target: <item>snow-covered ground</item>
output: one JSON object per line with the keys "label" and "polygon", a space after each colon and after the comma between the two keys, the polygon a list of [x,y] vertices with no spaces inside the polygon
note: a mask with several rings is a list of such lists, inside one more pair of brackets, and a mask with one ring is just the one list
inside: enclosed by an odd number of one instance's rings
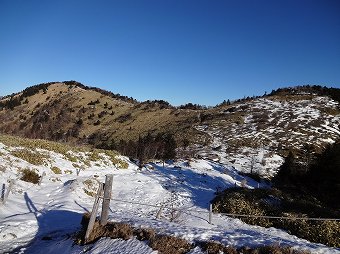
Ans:
{"label": "snow-covered ground", "polygon": [[[178,161],[163,165],[162,163],[151,163],[140,171],[135,165],[124,158],[128,163],[128,169],[117,168],[108,161],[102,161],[92,162],[88,165],[83,165],[79,175],[76,174],[77,166],[58,153],[47,151],[39,151],[49,155],[49,160],[42,165],[36,166],[13,156],[10,152],[13,148],[0,144],[0,184],[7,186],[10,179],[14,182],[13,188],[6,203],[0,205],[0,253],[82,253],[86,252],[91,253],[156,253],[146,243],[133,239],[126,241],[114,239],[103,238],[94,244],[86,246],[79,246],[74,244],[71,235],[79,229],[82,214],[92,209],[94,198],[91,194],[96,192],[99,182],[103,182],[106,174],[113,174],[113,189],[110,210],[110,220],[129,223],[136,227],[154,228],[158,232],[182,237],[191,241],[196,240],[218,240],[225,244],[237,247],[274,244],[293,246],[298,249],[306,249],[314,253],[340,253],[340,250],[309,242],[291,235],[282,230],[248,225],[239,220],[215,214],[212,220],[213,224],[208,223],[208,210],[209,204],[216,191],[240,184],[243,179],[234,168],[218,163],[204,160]],[[29,168],[37,171],[40,175],[45,174],[40,185],[25,182],[19,179],[19,171],[24,168]],[[259,184],[249,178],[246,185],[250,188],[256,188]],[[161,218],[155,219],[161,205],[168,207],[163,209]],[[61,169],[62,173],[57,174],[51,170],[54,165]],[[203,253],[200,249],[196,248],[191,253]],[[169,207],[179,210],[175,215]]]}
{"label": "snow-covered ground", "polygon": [[228,109],[220,111],[219,114],[226,116],[208,124],[200,125],[194,127],[199,131],[209,136],[211,142],[208,146],[196,147],[190,147],[198,152],[195,153],[203,158],[208,158],[219,161],[225,165],[233,166],[242,172],[248,173],[251,171],[266,177],[270,177],[276,174],[277,170],[284,160],[279,151],[285,149],[287,150],[301,148],[303,144],[307,144],[322,148],[340,138],[340,124],[339,103],[327,97],[316,96],[310,100],[279,100],[275,97],[261,98],[233,105]]}

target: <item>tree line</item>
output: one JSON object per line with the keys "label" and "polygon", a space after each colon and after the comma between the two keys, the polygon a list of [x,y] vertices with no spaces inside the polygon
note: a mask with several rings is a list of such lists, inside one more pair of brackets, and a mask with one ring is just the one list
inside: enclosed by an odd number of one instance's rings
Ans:
{"label": "tree line", "polygon": [[305,193],[315,197],[327,205],[339,209],[340,207],[339,199],[340,195],[340,141],[326,147],[324,151],[311,160],[304,164],[298,161],[294,154],[291,151],[285,159],[285,161],[280,168],[277,175],[274,177],[273,182],[276,187],[285,191]]}
{"label": "tree line", "polygon": [[138,140],[135,141],[131,140],[128,141],[124,140],[119,140],[117,143],[113,140],[108,140],[94,144],[97,148],[113,150],[117,150],[123,155],[138,160],[139,166],[142,167],[144,163],[150,160],[158,159],[164,161],[176,158],[176,151],[177,145],[173,134],[169,133],[160,133],[153,135],[149,133],[144,136],[139,136]]}

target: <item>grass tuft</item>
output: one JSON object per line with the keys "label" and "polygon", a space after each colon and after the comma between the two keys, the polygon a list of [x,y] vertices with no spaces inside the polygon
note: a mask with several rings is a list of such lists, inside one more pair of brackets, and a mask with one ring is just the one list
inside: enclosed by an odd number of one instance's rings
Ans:
{"label": "grass tuft", "polygon": [[12,151],[11,150],[11,155],[12,155],[19,158],[24,160],[36,166],[43,165],[46,160],[48,160],[49,157],[46,155],[45,154],[34,151],[35,152],[25,149],[20,149]]}
{"label": "grass tuft", "polygon": [[34,184],[38,184],[40,179],[40,176],[33,170],[31,170],[27,168],[21,171],[22,176],[21,176],[20,180],[27,182],[30,182]]}
{"label": "grass tuft", "polygon": [[54,165],[51,169],[51,171],[55,174],[62,174],[62,173],[61,169],[55,166]]}

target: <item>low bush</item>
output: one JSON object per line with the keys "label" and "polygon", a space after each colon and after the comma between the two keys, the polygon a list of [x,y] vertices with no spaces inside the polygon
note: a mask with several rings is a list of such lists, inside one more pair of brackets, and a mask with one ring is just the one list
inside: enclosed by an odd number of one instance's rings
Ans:
{"label": "low bush", "polygon": [[136,230],[135,228],[134,234],[138,240],[143,241],[150,241],[150,240],[155,238],[156,234],[155,230],[148,228],[137,228]]}
{"label": "low bush", "polygon": [[0,172],[5,172],[6,171],[6,167],[2,165],[0,165]]}
{"label": "low bush", "polygon": [[227,246],[225,246],[222,244],[218,242],[210,241],[206,242],[199,242],[198,244],[203,251],[208,254],[218,254],[222,253],[227,254],[238,254],[239,252],[235,248]]}
{"label": "low bush", "polygon": [[310,254],[310,252],[308,251],[299,250],[295,250],[290,247],[284,246],[275,245],[271,245],[269,246],[265,246],[259,247],[255,249],[244,247],[239,250],[239,253],[246,254]]}
{"label": "low bush", "polygon": [[245,173],[241,172],[240,175],[249,177],[253,179],[258,182],[267,181],[269,180],[267,179],[262,175],[258,173]]}
{"label": "low bush", "polygon": [[61,169],[55,166],[54,165],[51,169],[51,171],[55,174],[62,174],[62,173]]}
{"label": "low bush", "polygon": [[71,155],[68,151],[65,155],[66,159],[70,161],[71,162],[78,162],[78,160],[75,156]]}
{"label": "low bush", "polygon": [[[101,157],[98,157],[98,153],[103,153],[110,157],[111,162],[116,165],[120,168],[126,168],[129,166],[125,161],[118,158],[119,154],[115,151],[110,150],[92,149],[88,147],[84,146],[72,146],[56,142],[38,139],[30,139],[0,134],[0,142],[8,146],[18,147],[18,146],[26,148],[11,152],[13,155],[29,162],[35,165],[42,165],[44,161],[49,157],[41,153],[35,152],[30,152],[30,150],[41,149],[52,151],[64,155],[67,160],[74,162],[82,161],[85,165],[89,166],[91,165],[89,160],[82,160],[82,156],[75,156],[80,152],[89,152],[90,160],[92,159],[95,161],[101,159]],[[74,153],[70,153],[71,150]],[[94,153],[93,158],[92,153]],[[27,151],[28,153],[24,152]]]}
{"label": "low bush", "polygon": [[30,183],[38,184],[40,179],[40,176],[33,170],[27,169],[23,169],[21,172],[22,176],[21,176],[20,180],[27,182],[32,182]]}
{"label": "low bush", "polygon": [[119,158],[118,157],[118,153],[114,151],[110,150],[99,149],[95,149],[88,153],[89,159],[91,161],[95,162],[100,160],[104,160],[103,154],[104,155],[108,156],[111,162],[116,166],[124,169],[128,168],[128,163],[125,161]]}
{"label": "low bush", "polygon": [[157,250],[159,254],[181,254],[188,253],[196,247],[200,247],[206,254],[287,254],[311,254],[307,251],[301,251],[295,250],[290,247],[282,246],[265,246],[254,248],[242,247],[238,249],[230,246],[226,246],[218,242],[212,241],[202,241],[190,243],[186,240],[178,237],[158,234],[153,229],[147,228],[134,228],[125,223],[109,222],[105,226],[101,226],[98,220],[95,222],[93,230],[90,235],[86,243],[85,240],[85,235],[91,214],[89,213],[85,213],[82,218],[81,222],[82,228],[75,236],[75,242],[79,244],[88,244],[93,243],[103,237],[109,237],[113,239],[120,238],[126,240],[136,237],[139,241],[147,241],[147,243],[152,249]]}
{"label": "low bush", "polygon": [[[232,188],[224,191],[217,195],[213,202],[213,208],[215,212],[233,214],[239,214],[263,216],[263,215],[285,217],[289,217],[292,219],[271,219],[251,217],[240,217],[240,219],[246,223],[266,227],[274,227],[284,229],[290,233],[313,242],[317,242],[325,244],[332,247],[340,247],[340,221],[314,221],[308,220],[308,217],[324,217],[339,218],[339,211],[334,211],[326,207],[322,207],[317,201],[310,197],[301,195],[290,195],[274,189],[256,189],[252,190],[243,188]],[[307,219],[293,219],[298,217]]]}
{"label": "low bush", "polygon": [[24,160],[34,165],[36,165],[38,166],[43,164],[48,158],[47,156],[41,153],[37,152],[33,152],[29,150],[25,149],[19,149],[11,152],[11,156],[12,155],[19,158]]}
{"label": "low bush", "polygon": [[187,241],[183,239],[177,237],[165,235],[156,235],[155,237],[151,239],[149,246],[153,249],[158,251],[159,253],[166,254],[183,254],[189,252],[192,247],[190,243]]}

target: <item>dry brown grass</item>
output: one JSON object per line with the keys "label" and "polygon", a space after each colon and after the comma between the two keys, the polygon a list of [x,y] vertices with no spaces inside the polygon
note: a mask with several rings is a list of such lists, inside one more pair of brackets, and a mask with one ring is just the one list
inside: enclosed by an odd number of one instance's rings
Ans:
{"label": "dry brown grass", "polygon": [[161,254],[183,254],[189,252],[192,247],[192,245],[187,241],[183,239],[177,237],[165,235],[156,235],[155,237],[151,239],[150,244],[149,244],[152,249],[156,250]]}
{"label": "dry brown grass", "polygon": [[51,169],[51,171],[55,174],[62,174],[62,173],[61,169],[55,166],[54,165]]}
{"label": "dry brown grass", "polygon": [[[79,137],[69,136],[66,141],[72,143],[79,143],[79,139],[90,135],[94,133],[105,133],[110,138],[116,141],[121,139],[130,140],[136,140],[141,133],[147,133],[147,131],[163,132],[168,131],[182,133],[181,129],[183,125],[192,121],[189,119],[196,118],[197,113],[195,111],[179,110],[174,110],[177,113],[172,113],[173,110],[157,106],[149,106],[148,110],[144,106],[138,107],[134,107],[137,105],[143,105],[119,100],[92,90],[85,90],[78,87],[70,89],[68,86],[61,83],[57,83],[49,86],[46,93],[40,92],[28,98],[28,103],[14,108],[13,112],[8,114],[9,110],[5,109],[0,112],[0,128],[3,132],[14,133],[22,136],[47,139],[53,139],[53,135],[47,130],[50,129],[64,133],[73,128],[76,121],[73,119],[82,119],[82,126],[79,127]],[[39,127],[33,134],[31,129],[40,116],[44,115],[47,111],[49,116],[47,121],[41,123],[43,128]],[[120,122],[115,120],[118,117],[123,115],[132,115],[127,121]],[[20,115],[32,116],[25,119],[19,119]],[[99,100],[95,106],[87,104]],[[92,124],[100,119],[100,124],[96,126]],[[107,111],[104,116],[99,117],[100,113]],[[88,119],[88,115],[93,115],[93,118]]]}
{"label": "dry brown grass", "polygon": [[134,230],[134,234],[138,240],[143,241],[150,241],[150,240],[155,238],[156,234],[155,230],[148,228],[138,228]]}
{"label": "dry brown grass", "polygon": [[200,242],[199,245],[203,251],[208,254],[218,254],[222,253],[229,254],[237,254],[238,252],[235,248],[227,246],[225,246],[222,244],[218,242],[210,241],[206,241],[208,242]]}
{"label": "dry brown grass", "polygon": [[19,158],[24,160],[34,165],[42,165],[48,158],[48,156],[40,152],[32,151],[25,149],[17,149],[19,150],[12,151],[11,154],[12,155]]}
{"label": "dry brown grass", "polygon": [[264,246],[253,249],[248,247],[244,247],[238,250],[238,253],[247,254],[310,254],[310,252],[308,251],[299,250],[295,250],[291,247],[285,246],[275,245],[272,245],[268,246]]}
{"label": "dry brown grass", "polygon": [[27,182],[32,182],[30,183],[38,184],[40,179],[40,176],[33,170],[27,169],[23,169],[21,172],[22,176],[21,176],[20,180]]}
{"label": "dry brown grass", "polygon": [[[96,221],[92,232],[86,244],[93,243],[102,237],[119,238],[126,240],[136,237],[139,241],[146,241],[151,248],[158,251],[159,254],[182,254],[187,253],[194,248],[198,246],[207,254],[253,254],[311,254],[307,251],[300,251],[294,250],[290,247],[280,246],[272,245],[274,246],[266,246],[255,248],[244,247],[237,249],[233,247],[227,246],[215,241],[205,241],[190,243],[187,240],[177,237],[166,235],[157,234],[154,229],[146,228],[134,228],[125,223],[110,222],[104,226],[100,226],[99,221]],[[90,213],[85,213],[83,216],[81,221],[82,229],[76,236],[75,241],[79,244],[84,244],[84,240],[85,234],[90,217]]]}
{"label": "dry brown grass", "polygon": [[122,223],[116,223],[110,222],[104,226],[100,225],[99,221],[96,221],[94,225],[93,231],[92,231],[88,240],[87,243],[91,243],[97,241],[99,238],[104,237],[109,237],[113,239],[121,238],[122,239],[127,240],[132,238],[133,236],[133,229],[130,225]]}
{"label": "dry brown grass", "polygon": [[[21,148],[11,152],[12,155],[27,161],[35,165],[41,165],[49,159],[49,155],[44,153],[38,152],[37,149],[41,149],[58,153],[62,154],[68,160],[72,162],[81,162],[88,167],[92,165],[90,161],[102,160],[104,155],[108,156],[109,160],[115,165],[120,168],[126,169],[128,166],[127,162],[119,158],[118,159],[119,153],[111,150],[93,149],[86,146],[74,146],[56,142],[39,139],[34,139],[22,138],[14,136],[0,134],[0,142],[8,146],[17,147],[21,147]],[[82,156],[81,153],[87,153],[89,158]]]}

